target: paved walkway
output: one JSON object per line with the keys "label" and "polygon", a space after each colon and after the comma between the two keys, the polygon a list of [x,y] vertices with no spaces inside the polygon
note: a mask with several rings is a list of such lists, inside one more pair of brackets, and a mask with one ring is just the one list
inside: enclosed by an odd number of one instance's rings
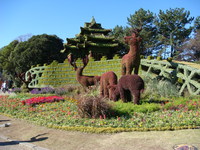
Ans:
{"label": "paved walkway", "polygon": [[25,150],[33,149],[38,150],[46,150],[45,148],[52,150],[88,150],[92,149],[99,150],[173,150],[174,146],[183,144],[195,146],[198,150],[200,150],[200,129],[192,130],[163,131],[141,132],[126,132],[111,134],[92,134],[88,133],[74,132],[52,129],[35,125],[19,119],[16,119],[0,115],[0,124],[11,123],[10,127],[0,127],[0,136],[4,136],[8,137],[12,139],[11,141],[3,141],[2,145],[0,145],[0,150],[6,148],[5,145],[11,148],[14,146],[14,150],[19,150],[16,149],[26,145]]}
{"label": "paved walkway", "polygon": [[9,139],[6,137],[0,135],[0,150],[31,150],[33,149],[22,144],[18,144],[20,143],[18,141],[14,141]]}

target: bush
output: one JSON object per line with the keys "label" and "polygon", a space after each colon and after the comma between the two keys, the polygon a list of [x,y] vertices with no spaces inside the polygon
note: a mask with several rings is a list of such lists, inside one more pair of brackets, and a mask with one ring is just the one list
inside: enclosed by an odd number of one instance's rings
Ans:
{"label": "bush", "polygon": [[131,102],[127,103],[123,103],[122,101],[117,101],[119,102],[111,102],[113,103],[112,108],[113,108],[113,112],[114,112],[119,116],[130,116],[134,114],[134,112],[144,113],[148,113],[153,112],[160,110],[160,104],[150,103],[144,103],[141,105],[136,105]]}
{"label": "bush", "polygon": [[86,96],[84,97],[83,97],[79,100],[77,105],[78,107],[78,113],[80,117],[85,118],[102,118],[100,117],[106,118],[106,116],[110,116],[111,105],[109,104],[108,103],[105,99],[99,97],[93,96]]}
{"label": "bush", "polygon": [[180,96],[178,90],[176,86],[169,81],[165,80],[159,80],[155,78],[153,79],[149,78],[151,77],[146,77],[145,79],[144,77],[145,83],[145,90],[143,95],[142,96],[146,98],[149,98],[149,100],[156,99],[160,99],[160,97],[164,97],[168,98],[173,97],[178,97]]}
{"label": "bush", "polygon": [[18,87],[14,88],[9,92],[14,93],[21,93],[22,91],[22,89],[20,88],[16,88]]}
{"label": "bush", "polygon": [[55,90],[55,94],[61,96],[67,94],[68,91],[63,87],[59,87],[61,88],[56,88]]}
{"label": "bush", "polygon": [[158,56],[157,59],[159,61],[163,60],[162,59],[162,56]]}
{"label": "bush", "polygon": [[153,56],[147,56],[148,61],[149,60],[152,60],[153,58]]}
{"label": "bush", "polygon": [[168,62],[172,62],[173,58],[172,57],[168,57],[167,60]]}
{"label": "bush", "polygon": [[54,94],[55,93],[55,89],[52,87],[43,87],[45,88],[41,88],[41,94]]}
{"label": "bush", "polygon": [[45,88],[38,89],[34,89],[29,92],[32,94],[54,94],[55,93],[55,89],[52,87],[43,87]]}
{"label": "bush", "polygon": [[144,55],[140,55],[140,59],[144,59],[145,58]]}

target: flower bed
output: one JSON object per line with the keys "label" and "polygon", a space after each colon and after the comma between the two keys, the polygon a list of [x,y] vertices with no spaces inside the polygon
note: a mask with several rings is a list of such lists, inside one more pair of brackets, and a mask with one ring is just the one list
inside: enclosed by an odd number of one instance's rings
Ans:
{"label": "flower bed", "polygon": [[[155,108],[155,106],[148,105],[147,103],[139,105],[126,104],[136,108],[137,106],[137,110],[133,109],[130,113],[130,108],[127,109],[122,107],[116,107],[121,113],[110,118],[106,116],[102,116],[97,119],[80,118],[78,114],[77,107],[77,100],[66,96],[63,96],[64,101],[59,101],[55,103],[41,103],[32,107],[32,105],[23,105],[20,98],[14,97],[10,98],[7,96],[0,96],[0,113],[7,114],[18,118],[25,119],[37,124],[54,128],[77,131],[90,132],[100,133],[101,132],[108,133],[128,131],[137,131],[168,130],[185,129],[196,128],[200,128],[200,112],[199,114],[200,103],[199,99],[181,99],[171,100],[166,104],[158,104],[161,108],[151,109],[149,108]],[[146,112],[143,108],[144,106],[148,108]],[[119,102],[114,104],[118,105]]]}

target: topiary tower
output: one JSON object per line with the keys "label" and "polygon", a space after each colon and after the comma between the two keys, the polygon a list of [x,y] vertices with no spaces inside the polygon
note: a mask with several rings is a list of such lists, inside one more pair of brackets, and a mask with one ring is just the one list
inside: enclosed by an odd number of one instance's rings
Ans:
{"label": "topiary tower", "polygon": [[81,31],[75,38],[67,38],[67,43],[64,44],[64,50],[60,51],[67,54],[72,53],[76,58],[79,57],[83,57],[86,55],[88,55],[96,60],[101,60],[99,59],[103,56],[107,56],[108,59],[113,57],[118,49],[119,45],[118,41],[115,40],[114,37],[109,36],[109,33],[113,30],[109,29],[106,29],[102,28],[100,23],[96,23],[96,22],[93,16],[92,21],[88,23],[87,21],[84,26],[85,27],[80,27]]}

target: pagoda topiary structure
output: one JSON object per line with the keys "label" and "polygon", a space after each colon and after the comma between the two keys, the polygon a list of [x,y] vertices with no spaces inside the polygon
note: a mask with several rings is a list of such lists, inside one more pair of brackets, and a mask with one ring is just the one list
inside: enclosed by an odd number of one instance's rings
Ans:
{"label": "pagoda topiary structure", "polygon": [[106,56],[108,59],[113,57],[119,49],[119,45],[118,41],[113,38],[115,37],[109,36],[109,33],[113,30],[109,29],[106,29],[102,28],[100,23],[96,23],[96,22],[93,16],[92,21],[88,23],[87,21],[84,26],[85,27],[80,27],[81,31],[75,38],[67,38],[67,43],[64,44],[64,50],[60,51],[67,54],[71,53],[71,54],[77,58],[80,57],[85,57],[83,56],[88,55],[92,57],[96,60],[99,60],[102,56]]}

